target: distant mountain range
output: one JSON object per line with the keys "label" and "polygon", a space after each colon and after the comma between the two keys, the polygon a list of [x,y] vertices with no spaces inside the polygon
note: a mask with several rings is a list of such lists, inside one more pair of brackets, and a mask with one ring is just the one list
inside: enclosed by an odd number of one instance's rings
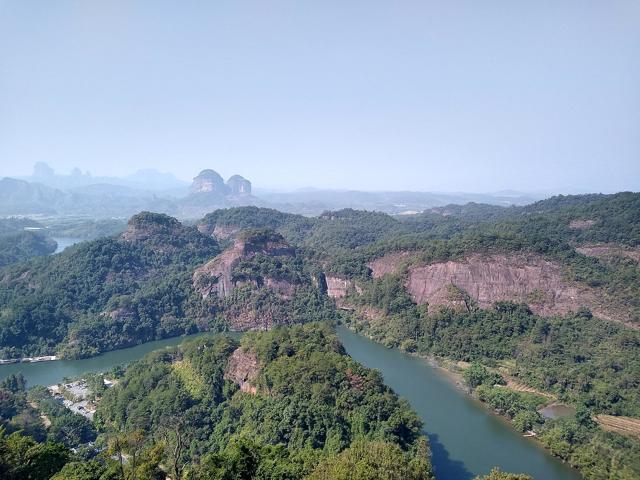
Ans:
{"label": "distant mountain range", "polygon": [[22,180],[44,184],[48,186],[64,190],[95,185],[108,185],[126,187],[137,190],[154,191],[183,190],[184,195],[189,184],[177,178],[172,174],[161,172],[154,169],[139,170],[133,174],[123,177],[92,176],[89,172],[82,172],[77,167],[69,175],[58,174],[47,164],[43,162],[36,162],[32,175],[18,178]]}
{"label": "distant mountain range", "polygon": [[385,212],[391,214],[415,214],[435,207],[472,202],[503,206],[525,205],[540,199],[539,197],[512,191],[489,194],[470,193],[366,191],[305,189],[288,192],[274,192],[262,191],[258,196],[254,195],[251,181],[239,175],[234,175],[225,181],[215,170],[205,169],[196,176],[190,185],[169,174],[151,170],[141,170],[126,177],[94,177],[77,169],[68,175],[59,175],[45,163],[40,162],[35,165],[33,174],[29,177],[0,179],[0,216],[23,215],[87,215],[95,218],[116,217],[127,217],[142,210],[171,214],[180,218],[197,218],[215,209],[249,205],[275,208],[287,212],[308,215],[318,215],[327,210],[350,208]]}

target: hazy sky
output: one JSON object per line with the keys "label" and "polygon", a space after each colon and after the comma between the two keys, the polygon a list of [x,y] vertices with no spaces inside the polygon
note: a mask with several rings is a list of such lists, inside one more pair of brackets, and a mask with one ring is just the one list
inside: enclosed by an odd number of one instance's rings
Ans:
{"label": "hazy sky", "polygon": [[640,0],[427,1],[377,0],[268,1],[0,0],[0,176],[29,174],[35,161],[46,161],[59,172],[68,173],[75,165],[96,175],[122,175],[150,166],[188,180],[204,168],[215,168],[225,177],[239,172],[258,186],[311,186],[332,188],[491,191],[502,189],[574,191],[640,190]]}

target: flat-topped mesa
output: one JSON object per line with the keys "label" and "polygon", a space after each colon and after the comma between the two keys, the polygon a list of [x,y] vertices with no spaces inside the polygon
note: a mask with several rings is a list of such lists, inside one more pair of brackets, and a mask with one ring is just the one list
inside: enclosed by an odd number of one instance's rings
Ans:
{"label": "flat-topped mesa", "polygon": [[222,195],[227,195],[229,192],[229,188],[225,183],[222,177],[218,173],[211,169],[204,169],[195,177],[194,177],[192,185],[190,187],[190,193],[210,193]]}
{"label": "flat-topped mesa", "polygon": [[[225,251],[194,271],[193,278],[194,288],[205,298],[211,295],[217,295],[221,298],[228,297],[233,291],[237,283],[233,276],[234,269],[240,261],[250,259],[259,254],[271,256],[293,256],[295,251],[284,239],[281,235],[269,230],[248,230],[240,233],[236,239],[233,247]],[[275,283],[269,279],[264,279],[264,284],[268,286]],[[285,288],[278,284],[280,289]]]}
{"label": "flat-topped mesa", "polygon": [[239,175],[234,175],[227,180],[226,184],[229,190],[232,195],[250,195],[251,193],[252,186],[250,181]]}
{"label": "flat-topped mesa", "polygon": [[170,216],[163,214],[148,212],[142,212],[135,215],[129,220],[127,228],[121,235],[122,239],[133,243],[146,240],[159,235],[174,235],[180,232],[183,227],[181,223],[176,219]]}

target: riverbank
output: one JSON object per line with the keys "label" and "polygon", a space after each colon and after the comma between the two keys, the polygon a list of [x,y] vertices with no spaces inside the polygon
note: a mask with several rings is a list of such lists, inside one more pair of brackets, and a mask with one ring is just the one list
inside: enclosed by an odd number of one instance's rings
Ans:
{"label": "riverbank", "polygon": [[338,327],[339,337],[348,353],[365,366],[379,370],[384,377],[384,382],[405,398],[418,413],[425,425],[424,433],[429,439],[437,478],[445,478],[449,480],[470,480],[479,475],[487,475],[494,466],[506,471],[527,473],[537,479],[554,480],[577,480],[582,478],[576,471],[553,456],[537,442],[532,442],[516,431],[506,419],[496,414],[466,392],[459,372],[448,372],[439,365],[434,365],[435,359],[427,359],[417,355],[407,355],[399,350],[386,347],[362,335],[357,334],[343,325]]}
{"label": "riverbank", "polygon": [[[556,456],[538,437],[538,432],[534,429],[530,429],[523,432],[518,430],[515,426],[512,418],[491,407],[488,403],[483,401],[466,385],[463,375],[464,368],[468,368],[471,364],[431,355],[422,355],[416,352],[409,352],[396,348],[397,351],[425,362],[432,368],[444,379],[456,389],[515,433],[534,445],[538,449],[566,464],[565,460]],[[533,393],[550,401],[537,410],[545,420],[547,420],[575,414],[575,409],[566,405],[557,403],[557,398],[545,392],[538,392],[533,388],[512,389],[508,385],[500,387],[520,393]],[[341,324],[356,334],[364,337],[386,348],[390,348],[379,344],[374,338],[363,332],[358,332],[345,322]],[[550,410],[550,414],[545,414],[546,410]],[[568,467],[577,472],[572,466]],[[465,366],[460,366],[462,362]]]}
{"label": "riverbank", "polygon": [[51,361],[59,360],[61,358],[55,355],[51,355],[49,356],[31,357],[27,357],[12,359],[0,359],[0,365],[6,365],[20,363],[33,363]]}
{"label": "riverbank", "polygon": [[186,340],[196,338],[203,335],[211,335],[224,334],[238,338],[243,334],[236,332],[201,332],[193,334],[180,336],[149,342],[126,348],[106,352],[99,355],[83,359],[74,359],[58,358],[54,361],[15,363],[0,365],[0,380],[12,374],[22,373],[27,381],[28,387],[39,385],[46,386],[62,382],[64,378],[75,378],[91,372],[103,372],[120,365],[125,365],[140,358],[153,351],[169,347],[173,347]]}
{"label": "riverbank", "polygon": [[[497,412],[485,403],[478,399],[466,385],[462,374],[463,370],[459,364],[464,363],[467,368],[470,364],[442,357],[438,357],[433,355],[423,355],[416,352],[410,352],[397,348],[398,351],[425,361],[459,390],[467,395],[476,401],[493,414],[512,423],[508,418]],[[547,398],[550,402],[539,410],[544,410],[551,407],[555,409],[559,406],[562,411],[565,407],[573,410],[573,407],[563,404],[557,402],[557,397],[547,392],[542,392],[529,387],[523,386],[514,382],[512,378],[508,377],[506,388],[518,392],[532,393]],[[378,343],[374,338],[365,332],[357,331],[346,323],[340,323],[353,332],[366,338],[374,342]],[[558,418],[565,415],[542,415],[546,418]]]}

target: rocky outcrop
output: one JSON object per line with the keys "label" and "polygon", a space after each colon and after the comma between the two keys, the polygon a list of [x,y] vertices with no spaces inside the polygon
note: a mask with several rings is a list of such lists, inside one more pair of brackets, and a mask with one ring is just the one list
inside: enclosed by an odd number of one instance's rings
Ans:
{"label": "rocky outcrop", "polygon": [[102,316],[103,315],[110,317],[110,319],[115,320],[120,322],[123,321],[135,318],[136,316],[136,312],[129,308],[125,308],[121,307],[107,312],[102,312]]}
{"label": "rocky outcrop", "polygon": [[338,277],[330,276],[325,276],[326,285],[327,289],[327,295],[332,298],[339,299],[345,297],[349,293],[354,290],[359,293],[362,291],[360,287],[356,285],[355,281]]}
{"label": "rocky outcrop", "polygon": [[255,353],[248,351],[242,347],[238,347],[231,355],[224,373],[224,379],[229,380],[239,385],[241,391],[253,394],[257,394],[257,388],[254,384],[260,371],[258,359]]}
{"label": "rocky outcrop", "polygon": [[276,279],[269,277],[265,277],[264,281],[264,285],[269,288],[275,292],[280,296],[285,299],[291,299],[295,293],[296,287],[293,283],[289,282],[290,281]]}
{"label": "rocky outcrop", "polygon": [[459,302],[459,296],[452,295],[452,290],[463,291],[482,308],[491,307],[494,302],[505,300],[528,304],[535,313],[543,315],[565,314],[584,306],[590,308],[593,313],[605,319],[611,319],[610,311],[602,308],[594,291],[585,287],[570,284],[564,278],[563,268],[537,255],[513,254],[502,254],[486,255],[474,254],[460,260],[442,262],[409,268],[409,274],[406,286],[414,301],[420,304],[427,303],[432,306],[456,306]]}
{"label": "rocky outcrop", "polygon": [[222,225],[205,223],[201,223],[197,225],[198,230],[205,235],[210,236],[214,238],[219,241],[229,239],[235,236],[241,229],[238,227],[230,225]]}
{"label": "rocky outcrop", "polygon": [[222,177],[216,172],[210,169],[205,169],[199,173],[196,177],[194,177],[192,185],[190,187],[190,193],[194,194],[203,193],[225,195],[229,194],[229,190]]}
{"label": "rocky outcrop", "polygon": [[405,251],[401,251],[399,252],[394,252],[383,256],[368,263],[367,265],[370,269],[373,278],[378,278],[388,274],[393,274],[398,273],[402,263],[410,258],[411,252]]}
{"label": "rocky outcrop", "polygon": [[576,251],[587,256],[608,260],[614,257],[625,257],[640,263],[640,247],[632,247],[611,243],[607,243],[603,244],[585,245],[576,247]]}
{"label": "rocky outcrop", "polygon": [[217,295],[222,299],[232,294],[234,286],[232,274],[233,268],[240,260],[243,256],[242,246],[234,245],[234,247],[225,251],[204,265],[196,269],[193,275],[193,287],[205,298],[211,295]]}
{"label": "rocky outcrop", "polygon": [[223,196],[229,196],[227,195],[238,196],[251,195],[252,186],[250,181],[239,175],[234,175],[229,178],[226,183],[220,174],[211,169],[205,169],[198,174],[193,180],[190,190],[190,194],[205,194]]}
{"label": "rocky outcrop", "polygon": [[233,195],[250,195],[251,193],[252,186],[250,181],[239,175],[234,175],[228,179],[226,183],[229,191]]}
{"label": "rocky outcrop", "polygon": [[[242,260],[249,260],[259,253],[272,256],[294,256],[294,249],[286,243],[280,235],[273,233],[262,233],[257,236],[237,238],[233,246],[202,266],[196,269],[193,275],[193,284],[195,289],[205,298],[211,295],[217,295],[221,298],[229,297],[238,283],[234,278],[233,273],[234,267]],[[287,295],[291,295],[295,286],[285,286],[282,281],[278,282],[271,278],[260,279],[260,284],[265,284],[273,287]]]}
{"label": "rocky outcrop", "polygon": [[224,313],[230,329],[234,331],[267,331],[278,325],[291,325],[293,322],[286,306],[286,300],[282,300],[282,302],[264,301],[264,298],[251,296],[247,301],[229,306]]}
{"label": "rocky outcrop", "polygon": [[251,182],[238,175],[234,175],[225,183],[223,179],[215,170],[207,169],[194,178],[189,190],[189,195],[177,201],[177,208],[182,216],[191,218],[205,215],[215,210],[257,204],[260,200],[251,195]]}
{"label": "rocky outcrop", "polygon": [[224,225],[216,225],[212,231],[211,235],[218,240],[225,240],[234,237],[240,230],[240,228],[232,226]]}

